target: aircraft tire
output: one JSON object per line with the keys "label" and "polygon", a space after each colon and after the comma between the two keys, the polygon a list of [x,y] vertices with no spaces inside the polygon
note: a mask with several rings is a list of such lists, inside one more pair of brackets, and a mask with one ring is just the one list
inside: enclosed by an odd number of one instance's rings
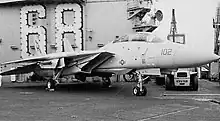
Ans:
{"label": "aircraft tire", "polygon": [[165,90],[171,90],[172,88],[172,82],[175,80],[171,80],[174,78],[171,78],[171,75],[167,75],[167,77],[165,79]]}
{"label": "aircraft tire", "polygon": [[111,86],[111,81],[109,77],[103,77],[102,80],[102,87],[105,88],[109,88],[110,84]]}
{"label": "aircraft tire", "polygon": [[139,90],[141,89],[137,86],[136,85],[133,89],[133,95],[138,96],[146,96],[147,92],[147,90],[145,86],[142,86],[142,91]]}
{"label": "aircraft tire", "polygon": [[192,80],[192,91],[198,91],[198,76],[197,75],[193,75],[191,82]]}
{"label": "aircraft tire", "polygon": [[51,79],[47,81],[47,89],[50,91],[54,91],[55,87],[55,81],[52,79]]}
{"label": "aircraft tire", "polygon": [[138,96],[140,95],[140,88],[137,86],[136,85],[133,89],[133,95]]}

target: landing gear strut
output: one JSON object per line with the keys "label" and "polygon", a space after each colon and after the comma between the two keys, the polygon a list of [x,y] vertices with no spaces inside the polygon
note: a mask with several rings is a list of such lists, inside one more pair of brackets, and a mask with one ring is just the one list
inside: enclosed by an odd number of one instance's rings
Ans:
{"label": "landing gear strut", "polygon": [[143,86],[143,84],[144,80],[145,80],[150,77],[147,77],[144,79],[142,79],[142,76],[139,72],[138,74],[138,82],[137,87],[136,85],[133,89],[133,95],[138,96],[145,96],[147,94],[147,90],[145,86]]}

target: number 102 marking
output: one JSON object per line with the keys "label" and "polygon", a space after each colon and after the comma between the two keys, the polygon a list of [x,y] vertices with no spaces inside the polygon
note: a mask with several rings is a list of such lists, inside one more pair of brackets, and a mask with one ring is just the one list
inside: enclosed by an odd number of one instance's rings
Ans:
{"label": "number 102 marking", "polygon": [[172,55],[172,49],[162,49],[161,51],[161,55]]}

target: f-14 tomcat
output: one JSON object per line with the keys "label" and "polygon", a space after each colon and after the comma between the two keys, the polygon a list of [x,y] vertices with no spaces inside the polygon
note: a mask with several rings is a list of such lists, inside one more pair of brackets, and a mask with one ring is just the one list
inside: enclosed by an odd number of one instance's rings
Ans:
{"label": "f-14 tomcat", "polygon": [[[43,76],[47,75],[49,78],[47,82],[47,88],[51,89],[55,88],[56,83],[59,83],[58,78],[69,75],[75,75],[75,78],[81,81],[85,81],[86,77],[97,76],[101,76],[105,86],[109,86],[111,82],[110,77],[114,74],[118,73],[122,74],[129,73],[141,69],[158,68],[167,70],[172,69],[190,67],[194,67],[209,63],[219,59],[219,56],[196,48],[190,48],[185,45],[178,44],[173,42],[161,39],[151,33],[141,32],[142,33],[127,34],[129,35],[122,36],[118,39],[111,42],[99,49],[94,51],[88,51],[74,52],[71,46],[67,40],[63,40],[64,44],[64,52],[45,54],[44,52],[38,51],[42,47],[38,47],[37,50],[39,56],[18,60],[7,62],[2,63],[2,65],[17,63],[26,63],[26,65],[1,73],[1,75],[8,75],[26,73],[33,72],[38,75]],[[138,79],[138,84],[133,89],[133,94],[138,96],[142,96],[146,95],[146,88],[143,84],[143,80],[141,74],[139,74]],[[194,76],[196,77],[196,73]]]}

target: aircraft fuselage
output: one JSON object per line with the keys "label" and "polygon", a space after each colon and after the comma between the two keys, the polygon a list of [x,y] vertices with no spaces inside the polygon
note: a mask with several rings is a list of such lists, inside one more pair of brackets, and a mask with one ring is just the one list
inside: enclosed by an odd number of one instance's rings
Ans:
{"label": "aircraft fuselage", "polygon": [[207,52],[191,48],[184,45],[170,42],[158,43],[136,42],[123,42],[119,43],[112,43],[106,46],[104,49],[108,51],[116,54],[115,56],[111,58],[96,69],[99,71],[103,70],[107,71],[108,70],[110,71],[116,69],[122,68],[135,69],[159,68],[167,68],[194,67],[202,65],[210,62],[219,58],[215,55]]}
{"label": "aircraft fuselage", "polygon": [[[167,40],[165,41],[159,38],[148,33],[137,33],[132,35],[122,36],[121,38],[110,43],[100,49],[114,54],[114,56],[108,59],[100,64],[92,70],[92,76],[95,72],[97,74],[110,73],[118,73],[123,74],[133,69],[143,69],[154,68],[169,69],[184,68],[201,66],[201,65],[209,63],[215,60],[219,59],[219,57],[213,53],[203,50],[186,46],[186,45],[175,43]],[[78,73],[84,73],[88,76],[90,72],[85,72],[81,71],[82,66],[65,66],[62,73],[62,76],[75,74]],[[91,58],[85,58],[84,62],[88,62],[96,57],[91,55]]]}

